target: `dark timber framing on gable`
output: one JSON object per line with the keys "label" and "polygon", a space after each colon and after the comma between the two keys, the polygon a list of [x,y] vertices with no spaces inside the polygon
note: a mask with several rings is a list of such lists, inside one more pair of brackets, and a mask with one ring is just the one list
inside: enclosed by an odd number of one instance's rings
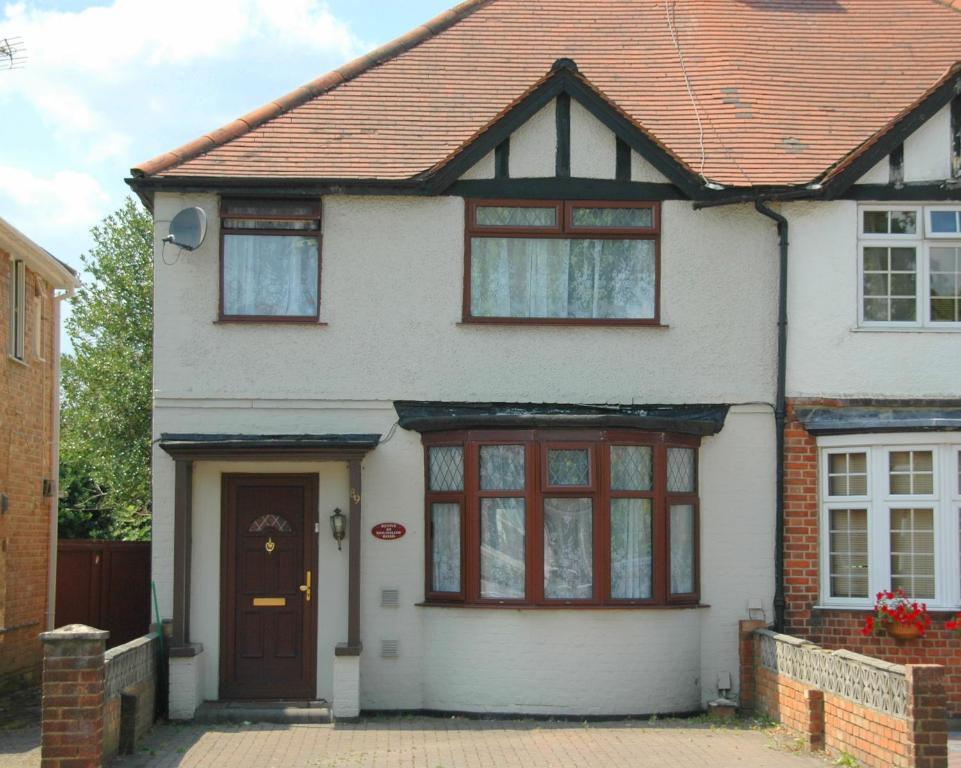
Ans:
{"label": "dark timber framing on gable", "polygon": [[954,178],[961,178],[961,95],[956,95],[951,104],[952,166],[952,174]]}
{"label": "dark timber framing on gable", "polygon": [[569,178],[571,171],[571,102],[569,94],[563,92],[558,95],[555,104],[556,144],[555,176],[559,178]]}

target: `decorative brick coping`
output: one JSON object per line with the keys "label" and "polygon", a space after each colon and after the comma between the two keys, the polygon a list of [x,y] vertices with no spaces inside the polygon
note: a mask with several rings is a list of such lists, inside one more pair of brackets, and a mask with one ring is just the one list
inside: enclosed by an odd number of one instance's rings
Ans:
{"label": "decorative brick coping", "polygon": [[947,731],[943,667],[936,665],[897,665],[845,650],[829,651],[804,640],[758,627],[758,622],[740,622],[741,706],[777,720],[800,736],[810,750],[824,749],[833,754],[849,754],[866,768],[947,768]]}

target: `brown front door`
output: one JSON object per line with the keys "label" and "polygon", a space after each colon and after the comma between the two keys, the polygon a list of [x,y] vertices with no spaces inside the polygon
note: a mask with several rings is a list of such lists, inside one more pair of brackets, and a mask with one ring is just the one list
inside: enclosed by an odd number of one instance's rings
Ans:
{"label": "brown front door", "polygon": [[316,615],[315,603],[317,475],[223,475],[223,545],[221,661],[220,698],[314,698],[316,685]]}

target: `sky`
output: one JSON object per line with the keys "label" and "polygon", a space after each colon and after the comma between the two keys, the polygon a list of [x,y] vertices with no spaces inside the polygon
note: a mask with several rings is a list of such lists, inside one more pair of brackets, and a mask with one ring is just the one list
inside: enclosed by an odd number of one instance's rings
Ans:
{"label": "sky", "polygon": [[97,2],[79,0],[0,2],[0,39],[20,36],[28,58],[21,69],[0,70],[0,215],[70,266],[80,269],[80,255],[91,248],[90,228],[119,206],[130,192],[124,181],[132,166],[198,137],[400,35],[456,4],[456,0],[117,0]]}

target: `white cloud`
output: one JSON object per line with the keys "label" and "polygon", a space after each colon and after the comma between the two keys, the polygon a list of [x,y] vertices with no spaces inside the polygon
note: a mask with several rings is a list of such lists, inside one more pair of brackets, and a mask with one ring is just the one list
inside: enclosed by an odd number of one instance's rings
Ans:
{"label": "white cloud", "polygon": [[176,89],[177,79],[191,76],[190,66],[205,63],[269,66],[271,55],[289,54],[293,50],[304,56],[327,55],[343,61],[363,50],[364,44],[318,0],[114,0],[110,5],[89,7],[75,12],[38,9],[22,1],[5,5],[0,12],[0,34],[22,36],[29,56],[25,68],[0,78],[0,102],[20,99],[34,107],[59,141],[72,146],[89,163],[117,157],[129,160],[133,139],[118,127],[126,110],[139,110],[141,99],[147,109],[154,94],[142,93],[143,83],[150,83],[151,90]]}
{"label": "white cloud", "polygon": [[97,180],[89,174],[70,171],[59,171],[48,177],[38,176],[27,170],[7,165],[0,165],[0,210],[4,210],[4,216],[13,222],[31,237],[42,242],[45,234],[70,233],[77,230],[86,231],[96,224],[110,209],[110,197]]}

